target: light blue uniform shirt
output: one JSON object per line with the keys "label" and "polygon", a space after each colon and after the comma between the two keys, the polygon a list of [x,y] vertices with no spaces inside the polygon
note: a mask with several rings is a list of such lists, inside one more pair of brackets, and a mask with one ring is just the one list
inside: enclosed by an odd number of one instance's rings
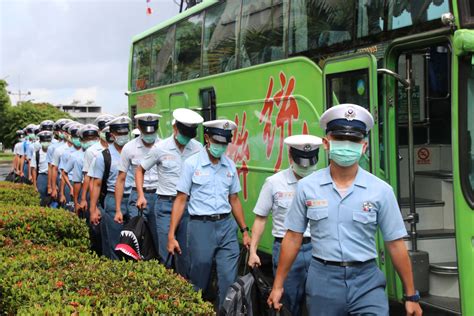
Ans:
{"label": "light blue uniform shirt", "polygon": [[[115,192],[115,186],[119,170],[118,168],[120,164],[121,160],[120,154],[117,150],[114,145],[110,145],[108,148],[110,152],[111,158],[111,163],[109,176],[107,180],[107,192]],[[102,179],[104,174],[105,166],[103,154],[99,153],[92,164],[87,176],[94,178]]]}
{"label": "light blue uniform shirt", "polygon": [[217,165],[213,165],[210,160],[206,149],[203,147],[199,153],[188,158],[184,163],[182,173],[176,188],[180,192],[184,193],[190,196],[188,210],[190,215],[209,215],[231,213],[231,206],[229,202],[229,195],[237,193],[241,190],[239,179],[234,162],[223,154]]}
{"label": "light blue uniform shirt", "polygon": [[54,152],[58,146],[65,144],[61,141],[56,141],[58,142],[52,142],[50,146],[48,147],[47,154],[47,159],[46,159],[48,164],[50,164],[53,162],[53,158]]}
{"label": "light blue uniform shirt", "polygon": [[83,153],[82,149],[77,149],[73,146],[69,152],[69,154],[67,160],[63,166],[63,159],[61,160],[60,167],[58,168],[62,169],[67,173],[69,181],[73,181],[74,177],[74,165],[76,160],[78,159],[82,159],[83,157]]}
{"label": "light blue uniform shirt", "polygon": [[59,166],[57,167],[61,170],[65,169],[66,165],[67,165],[71,155],[74,152],[78,150],[73,146],[70,147],[68,147],[63,153],[60,159]]}
{"label": "light blue uniform shirt", "polygon": [[181,175],[182,167],[186,159],[198,153],[203,147],[201,143],[193,139],[185,146],[182,153],[176,144],[174,136],[170,136],[153,147],[141,162],[141,166],[147,171],[145,174],[144,188],[147,184],[147,174],[154,172],[151,175],[155,174],[158,180],[155,185],[157,195],[175,196],[177,193],[176,186]]}
{"label": "light blue uniform shirt", "polygon": [[73,164],[72,174],[72,178],[69,179],[73,182],[74,182],[78,183],[83,181],[84,175],[82,169],[83,171],[83,165],[84,161],[85,153],[83,150],[79,150],[71,155],[71,160]]}
{"label": "light blue uniform shirt", "polygon": [[345,197],[341,198],[331,177],[329,166],[301,179],[298,183],[296,194],[285,221],[285,226],[290,230],[301,233],[305,231],[309,221],[313,248],[312,252],[313,256],[324,260],[341,262],[346,261],[366,261],[377,257],[375,238],[376,228],[380,228],[385,242],[403,238],[407,233],[396,198],[392,189],[387,183],[359,167],[357,174],[352,186],[348,188]]}

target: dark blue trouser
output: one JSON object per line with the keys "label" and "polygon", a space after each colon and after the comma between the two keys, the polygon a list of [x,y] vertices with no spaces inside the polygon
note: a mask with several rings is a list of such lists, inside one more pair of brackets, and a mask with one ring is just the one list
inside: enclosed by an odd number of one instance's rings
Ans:
{"label": "dark blue trouser", "polygon": [[[123,224],[119,224],[114,221],[115,214],[116,210],[115,203],[115,197],[113,192],[108,192],[105,198],[105,204],[104,210],[101,210],[101,222],[100,226],[101,228],[102,250],[102,254],[107,257],[114,260],[119,258],[115,252],[115,248],[118,243],[120,239],[120,233],[123,227]],[[121,211],[123,216],[123,220],[125,224],[131,217],[139,215],[137,214],[131,214],[128,210],[127,203],[128,205],[128,195],[124,195],[121,204]]]}
{"label": "dark blue trouser", "polygon": [[383,316],[389,314],[388,301],[385,291],[386,280],[384,275],[376,265],[374,261],[367,262],[359,266],[345,267],[326,265],[312,258],[306,284],[306,297],[308,312],[309,315],[319,316],[358,315],[372,315]]}
{"label": "dark blue trouser", "polygon": [[[302,308],[305,297],[305,286],[309,268],[312,258],[312,246],[310,242],[305,244],[302,244],[297,256],[291,267],[291,268],[284,283],[284,292],[283,303],[291,312],[292,316],[297,316],[302,315]],[[273,247],[272,259],[273,265],[273,273],[276,274],[280,254],[281,242],[274,242]]]}
{"label": "dark blue trouser", "polygon": [[206,221],[190,219],[188,224],[187,231],[189,259],[189,277],[196,290],[206,290],[209,284],[213,262],[215,258],[218,284],[219,307],[223,305],[228,288],[236,281],[239,256],[239,246],[237,238],[237,224],[232,216],[228,216],[227,218],[216,221]]}
{"label": "dark blue trouser", "polygon": [[44,200],[47,196],[47,188],[48,184],[47,181],[48,179],[47,174],[42,173],[37,176],[36,183],[38,191],[39,192],[41,201],[45,201]]}
{"label": "dark blue trouser", "polygon": [[[154,230],[157,235],[158,243],[158,249],[161,259],[165,262],[168,256],[167,248],[169,227],[170,227],[171,212],[173,204],[173,200],[160,198],[159,195],[155,203],[155,210],[154,215],[152,218],[150,227],[154,227]],[[176,232],[176,238],[179,243],[182,253],[176,257],[177,267],[177,272],[187,278],[189,267],[189,259],[187,245],[187,230],[189,218],[189,214],[187,210],[187,203],[181,220]],[[168,263],[170,266],[171,262]]]}

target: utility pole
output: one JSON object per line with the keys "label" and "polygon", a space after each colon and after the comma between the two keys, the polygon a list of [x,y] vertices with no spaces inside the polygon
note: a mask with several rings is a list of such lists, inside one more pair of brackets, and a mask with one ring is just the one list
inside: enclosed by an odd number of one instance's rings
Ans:
{"label": "utility pole", "polygon": [[7,91],[7,92],[9,95],[18,96],[18,98],[17,105],[21,103],[21,100],[22,96],[27,96],[31,95],[31,93],[30,91],[24,92],[21,91],[21,85],[20,74],[18,77],[18,92],[16,93],[11,91]]}

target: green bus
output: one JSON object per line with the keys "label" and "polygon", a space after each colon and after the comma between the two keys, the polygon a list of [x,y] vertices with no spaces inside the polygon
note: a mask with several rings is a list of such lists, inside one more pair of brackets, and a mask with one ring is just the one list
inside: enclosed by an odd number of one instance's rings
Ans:
{"label": "green bus", "polygon": [[[376,124],[370,137],[370,150],[361,163],[364,167],[391,184],[398,196],[409,234],[406,243],[411,250],[416,285],[422,292],[422,303],[448,313],[474,315],[474,142],[474,2],[467,0],[233,0],[225,1],[207,0],[133,38],[129,68],[128,95],[130,115],[151,111],[161,114],[160,135],[165,138],[171,134],[171,113],[175,108],[186,107],[200,112],[206,120],[225,118],[235,120],[238,127],[227,153],[236,162],[242,186],[241,196],[249,226],[254,221],[253,208],[265,178],[288,165],[288,153],[282,143],[287,135],[306,133],[323,136],[317,121],[324,110],[337,103],[354,103],[367,107],[375,117]],[[378,264],[387,276],[387,294],[391,300],[401,301],[403,290],[380,236],[378,236]],[[271,225],[267,225],[259,251],[271,255],[272,246]],[[321,150],[319,167],[327,166],[326,153]]]}

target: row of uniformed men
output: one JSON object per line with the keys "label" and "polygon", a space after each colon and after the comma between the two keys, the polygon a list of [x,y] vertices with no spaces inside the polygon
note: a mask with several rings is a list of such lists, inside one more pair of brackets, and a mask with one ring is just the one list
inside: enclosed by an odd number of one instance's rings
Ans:
{"label": "row of uniformed men", "polygon": [[[268,214],[273,213],[273,234],[275,238],[273,253],[274,270],[276,277],[269,304],[279,309],[282,295],[293,315],[300,315],[302,302],[305,298],[311,315],[388,314],[388,305],[384,291],[385,279],[375,264],[376,253],[374,235],[378,225],[381,229],[396,268],[404,283],[407,296],[407,312],[418,315],[422,312],[417,303],[409,259],[402,238],[406,232],[394,194],[390,187],[359,167],[357,162],[367,147],[366,137],[374,122],[370,113],[357,105],[340,105],[330,109],[321,117],[320,124],[327,134],[324,144],[331,160],[330,167],[314,172],[322,139],[314,136],[304,135],[288,137],[285,142],[289,148],[291,167],[267,178],[254,211],[257,216],[253,229],[253,240],[249,236],[238,194],[240,186],[234,163],[224,155],[236,126],[232,121],[220,120],[204,123],[205,147],[193,139],[202,118],[196,113],[182,108],[174,112],[173,136],[160,141],[156,137],[159,115],[147,114],[136,117],[142,136],[127,143],[130,120],[124,116],[107,122],[111,135],[102,137],[102,149],[106,147],[107,138],[113,142],[108,145],[111,158],[110,174],[107,180],[107,194],[103,208],[96,207],[105,168],[106,156],[96,153],[91,169],[84,170],[90,148],[86,150],[83,169],[84,179],[91,178],[90,223],[97,224],[100,220],[107,242],[103,243],[104,253],[112,257],[123,222],[143,209],[151,227],[162,259],[169,253],[179,252],[178,271],[188,277],[197,289],[206,289],[209,283],[212,264],[215,259],[217,269],[220,305],[224,302],[226,290],[236,278],[239,252],[236,231],[236,222],[243,234],[243,244],[250,247],[249,265],[254,266],[260,263],[256,251]],[[87,185],[83,184],[81,201],[76,204],[79,210],[87,209]],[[130,181],[132,189],[127,191],[128,176],[136,178]],[[229,216],[231,211],[236,221]]]}

